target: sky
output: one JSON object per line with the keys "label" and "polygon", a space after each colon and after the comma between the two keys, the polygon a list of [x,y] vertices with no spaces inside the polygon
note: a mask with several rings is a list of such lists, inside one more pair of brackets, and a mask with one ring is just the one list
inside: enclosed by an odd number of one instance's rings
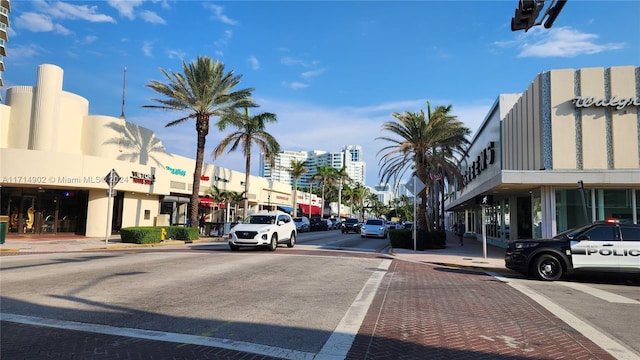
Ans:
{"label": "sky", "polygon": [[[452,106],[452,113],[474,133],[500,94],[523,92],[539,73],[554,69],[640,65],[640,1],[569,0],[551,30],[539,25],[527,31],[512,32],[509,25],[519,0],[481,1],[192,1],[146,0],[70,1],[12,0],[2,96],[8,87],[19,85],[35,85],[38,65],[51,63],[64,69],[63,90],[88,98],[91,115],[121,116],[125,67],[126,69],[125,113],[126,120],[154,131],[169,153],[195,158],[195,122],[187,122],[167,129],[166,124],[181,117],[182,113],[142,108],[159,96],[146,86],[153,80],[166,82],[160,70],[182,72],[183,61],[190,63],[200,56],[208,56],[225,64],[225,71],[243,76],[237,88],[254,88],[253,99],[260,107],[251,111],[275,113],[278,121],[265,129],[277,139],[283,150],[303,151],[318,150],[338,152],[346,145],[361,145],[367,166],[366,185],[373,186],[379,183],[379,150],[390,143],[377,138],[390,135],[380,131],[383,123],[396,120],[391,114],[426,110],[426,104]],[[205,162],[244,173],[244,159],[239,151],[212,160],[211,151],[229,131],[221,132],[213,128],[207,139]],[[253,155],[251,174],[258,175],[259,156]]]}

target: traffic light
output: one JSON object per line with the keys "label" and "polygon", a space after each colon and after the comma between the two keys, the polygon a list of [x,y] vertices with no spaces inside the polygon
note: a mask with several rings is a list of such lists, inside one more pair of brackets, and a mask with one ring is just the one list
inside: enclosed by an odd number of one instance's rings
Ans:
{"label": "traffic light", "polygon": [[554,22],[568,0],[549,0],[550,4],[547,9],[543,14],[540,21],[536,21],[545,6],[545,0],[519,0],[518,8],[516,8],[514,17],[511,20],[511,30],[514,31],[523,30],[527,31],[534,26],[540,25],[544,22],[544,27],[548,29],[551,28]]}
{"label": "traffic light", "polygon": [[545,0],[519,0],[519,4],[517,9],[515,10],[515,14],[511,21],[511,31],[523,30],[528,31],[532,27],[536,25],[536,21],[541,11],[544,7]]}

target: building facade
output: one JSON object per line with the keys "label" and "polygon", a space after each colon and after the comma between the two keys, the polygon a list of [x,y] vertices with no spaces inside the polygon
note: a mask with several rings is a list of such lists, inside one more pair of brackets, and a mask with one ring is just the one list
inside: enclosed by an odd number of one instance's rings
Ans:
{"label": "building facade", "polygon": [[[6,57],[6,49],[5,45],[8,40],[8,29],[10,25],[9,18],[9,14],[11,10],[10,0],[0,0],[0,88],[4,86],[4,83],[2,75],[5,69],[4,60],[5,55]],[[2,96],[0,92],[0,101],[2,100]]]}
{"label": "building facade", "polygon": [[547,238],[581,223],[615,218],[623,222],[640,223],[640,68],[636,66],[551,70],[539,74],[522,94],[501,95],[477,132],[461,166],[465,181],[456,185],[446,209],[452,213],[447,223],[452,224],[458,219],[463,221],[468,234],[478,236],[486,235],[489,242],[504,246],[508,240],[530,238]]}
{"label": "building facade", "polygon": [[[124,118],[88,114],[89,104],[87,99],[63,90],[63,70],[58,66],[46,64],[39,66],[35,86],[17,86],[7,89],[6,105],[0,105],[0,215],[9,217],[8,229],[12,232],[71,232],[93,237],[107,235],[124,227],[135,226],[182,224],[187,223],[195,160],[166,152],[161,140],[150,130],[128,122]],[[245,214],[244,209],[228,208],[227,204],[215,203],[207,195],[207,189],[214,186],[224,191],[244,192],[245,174],[205,163],[201,174],[200,211],[212,221],[230,222]],[[294,204],[291,186],[258,177],[252,177],[248,194],[249,206],[247,213],[280,206],[290,208]],[[105,180],[113,169],[119,175],[111,201],[108,195],[109,186]]]}

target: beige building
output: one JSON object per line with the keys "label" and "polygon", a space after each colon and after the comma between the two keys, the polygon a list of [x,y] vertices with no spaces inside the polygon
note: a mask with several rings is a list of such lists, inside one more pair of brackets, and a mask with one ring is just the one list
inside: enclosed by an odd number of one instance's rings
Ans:
{"label": "beige building", "polygon": [[449,225],[459,219],[464,222],[467,233],[479,237],[484,233],[492,244],[505,245],[509,239],[549,237],[581,223],[612,218],[631,223],[640,223],[640,69],[636,66],[552,70],[539,74],[522,94],[506,94],[500,96],[476,133],[462,166],[466,183],[457,185],[452,197],[446,208],[453,213],[449,220]]}
{"label": "beige building", "polygon": [[[124,227],[153,225],[183,224],[187,221],[189,197],[192,191],[194,160],[166,152],[161,140],[150,130],[116,117],[88,114],[89,104],[87,99],[63,90],[63,70],[56,65],[39,65],[35,86],[15,86],[6,90],[6,105],[0,105],[0,215],[9,216],[9,232],[71,232],[93,237],[100,237]],[[245,174],[205,163],[201,177],[201,197],[200,211],[214,221],[232,221],[243,214],[242,209],[221,210],[222,206],[205,197],[205,190],[212,186],[241,193],[244,189]],[[250,183],[248,213],[268,207],[291,208],[293,203],[291,186],[252,176]],[[115,196],[109,201],[106,177],[113,169],[121,177],[120,181],[114,186]],[[298,194],[301,199],[310,198],[304,194]]]}

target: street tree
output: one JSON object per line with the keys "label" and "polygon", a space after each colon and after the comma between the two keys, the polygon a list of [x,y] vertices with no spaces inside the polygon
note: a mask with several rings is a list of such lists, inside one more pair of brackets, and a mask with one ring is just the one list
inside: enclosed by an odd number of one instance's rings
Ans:
{"label": "street tree", "polygon": [[195,167],[193,174],[193,186],[190,203],[190,218],[192,227],[197,227],[199,196],[206,138],[209,133],[210,123],[210,118],[220,118],[229,112],[237,109],[256,106],[250,98],[254,88],[235,90],[241,79],[241,75],[234,75],[233,71],[225,72],[224,64],[205,56],[200,56],[192,63],[182,62],[183,73],[168,71],[160,69],[167,83],[153,80],[146,86],[161,95],[163,97],[150,99],[159,104],[151,105],[144,105],[143,108],[150,108],[183,112],[183,116],[166,124],[165,127],[171,127],[195,118],[195,126],[197,135]]}

